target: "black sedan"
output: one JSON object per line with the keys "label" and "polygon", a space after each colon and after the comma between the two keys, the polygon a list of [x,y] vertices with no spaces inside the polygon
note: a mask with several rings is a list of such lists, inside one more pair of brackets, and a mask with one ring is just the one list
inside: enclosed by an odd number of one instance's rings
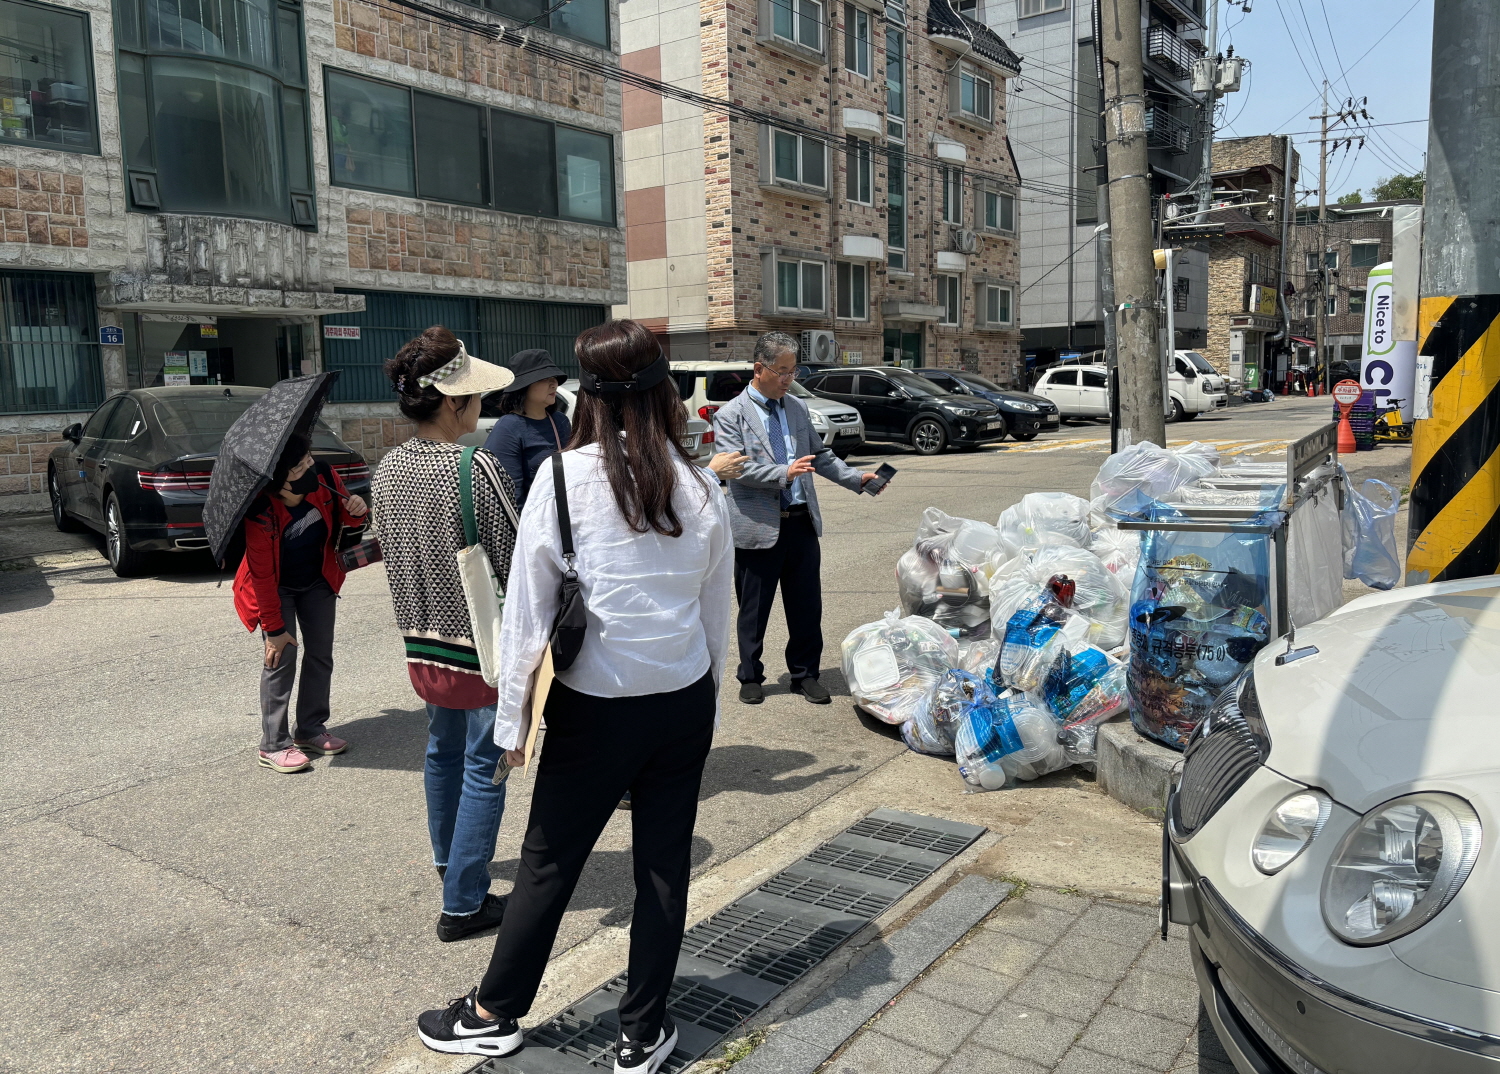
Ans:
{"label": "black sedan", "polygon": [[1008,433],[1016,440],[1024,442],[1033,440],[1041,432],[1056,432],[1060,427],[1060,418],[1057,406],[1044,396],[1002,388],[978,374],[964,371],[934,368],[921,368],[914,371],[950,393],[975,396],[988,400],[998,407],[1005,419]]}
{"label": "black sedan", "polygon": [[[84,423],[69,425],[48,463],[48,488],[54,521],[65,532],[88,527],[105,534],[109,564],[120,577],[146,572],[153,552],[207,549],[201,516],[217,451],[232,422],[267,389],[252,387],[184,386],[132,390],[110,397]],[[370,471],[364,460],[320,420],[314,430],[313,454],[337,470],[349,490],[369,499]]]}
{"label": "black sedan", "polygon": [[996,405],[974,396],[949,394],[932,382],[907,369],[890,365],[849,369],[832,368],[813,372],[803,383],[812,393],[851,405],[861,413],[868,440],[910,443],[920,455],[938,455],[950,444],[966,449],[1004,439],[1007,425]]}

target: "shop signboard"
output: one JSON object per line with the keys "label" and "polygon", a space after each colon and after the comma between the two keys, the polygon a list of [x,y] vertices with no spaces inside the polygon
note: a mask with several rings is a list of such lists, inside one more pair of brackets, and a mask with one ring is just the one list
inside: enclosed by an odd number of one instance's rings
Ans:
{"label": "shop signboard", "polygon": [[164,355],[163,374],[165,386],[185,386],[191,383],[189,360],[189,353],[185,351],[166,351]]}
{"label": "shop signboard", "polygon": [[1368,277],[1360,387],[1374,393],[1377,413],[1384,413],[1388,397],[1400,400],[1403,421],[1411,421],[1413,416],[1417,357],[1415,340],[1397,340],[1395,312],[1396,298],[1393,284],[1392,263],[1386,262],[1372,269]]}

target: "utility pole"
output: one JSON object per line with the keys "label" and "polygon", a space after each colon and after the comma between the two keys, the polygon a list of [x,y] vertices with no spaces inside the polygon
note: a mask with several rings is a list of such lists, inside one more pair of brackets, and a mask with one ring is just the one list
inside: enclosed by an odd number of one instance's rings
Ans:
{"label": "utility pole", "polygon": [[1213,183],[1212,176],[1212,153],[1215,136],[1214,117],[1217,97],[1216,86],[1218,78],[1217,57],[1218,53],[1217,34],[1219,0],[1208,0],[1206,53],[1214,60],[1212,77],[1208,81],[1203,104],[1204,129],[1202,143],[1202,160],[1196,222],[1203,223],[1211,203]]}
{"label": "utility pole", "polygon": [[[1110,407],[1110,453],[1118,451],[1120,422],[1117,335],[1114,313],[1115,293],[1108,168],[1103,166],[1100,170],[1096,198],[1098,224],[1096,228],[1096,258],[1101,322],[1103,329]],[[1102,45],[1102,27],[1101,0],[1093,0],[1091,12],[1091,28],[1094,39],[1095,72],[1101,106],[1097,127],[1098,146],[1107,150],[1108,137],[1103,106],[1104,68]]]}
{"label": "utility pole", "polygon": [[1106,81],[1103,87],[1114,285],[1117,305],[1108,315],[1120,318],[1116,323],[1121,427],[1129,432],[1131,444],[1149,440],[1165,447],[1163,380],[1153,248],[1153,229],[1147,151],[1140,0],[1101,0],[1100,44]]}
{"label": "utility pole", "polygon": [[1327,299],[1331,283],[1328,273],[1326,251],[1327,161],[1328,131],[1328,114],[1327,105],[1328,83],[1326,79],[1323,83],[1321,115],[1317,117],[1321,123],[1319,171],[1319,205],[1317,254],[1318,278],[1320,282],[1318,315],[1316,321],[1315,346],[1315,370],[1319,364],[1324,368],[1324,391],[1330,390],[1331,362],[1325,358],[1325,347]]}
{"label": "utility pole", "polygon": [[1434,15],[1429,141],[1418,329],[1419,370],[1430,367],[1430,417],[1415,422],[1409,514],[1407,585],[1492,574],[1500,567],[1500,478],[1491,459],[1500,445],[1500,418],[1491,386],[1500,380],[1500,344],[1491,328],[1500,317],[1500,190],[1492,180],[1500,166],[1500,69],[1491,50],[1500,28],[1500,7],[1491,0],[1436,0]]}

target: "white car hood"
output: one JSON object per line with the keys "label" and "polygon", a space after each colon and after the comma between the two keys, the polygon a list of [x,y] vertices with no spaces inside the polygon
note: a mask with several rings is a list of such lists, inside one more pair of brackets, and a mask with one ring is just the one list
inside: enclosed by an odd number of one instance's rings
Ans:
{"label": "white car hood", "polygon": [[1272,746],[1268,766],[1289,778],[1324,789],[1339,802],[1359,813],[1396,795],[1440,783],[1447,787],[1462,786],[1466,775],[1478,776],[1500,767],[1494,720],[1500,698],[1500,577],[1488,576],[1396,590],[1356,600],[1318,623],[1297,632],[1295,646],[1316,645],[1318,653],[1277,668],[1274,661],[1286,644],[1274,641],[1257,659],[1254,678]]}

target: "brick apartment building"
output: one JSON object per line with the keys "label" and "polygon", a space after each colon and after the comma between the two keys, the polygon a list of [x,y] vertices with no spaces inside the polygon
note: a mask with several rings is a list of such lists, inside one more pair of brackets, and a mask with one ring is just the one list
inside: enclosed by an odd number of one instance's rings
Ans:
{"label": "brick apartment building", "polygon": [[[1319,229],[1317,207],[1298,210],[1289,241],[1288,273],[1297,293],[1292,299],[1292,331],[1300,364],[1313,366],[1319,304],[1326,305],[1324,356],[1325,362],[1342,361],[1358,366],[1362,355],[1368,270],[1392,259],[1393,211],[1397,206],[1421,204],[1415,200],[1396,200],[1348,205],[1328,205],[1326,229]],[[1320,252],[1326,275],[1319,273]]]}
{"label": "brick apartment building", "polygon": [[758,334],[775,329],[801,333],[808,356],[851,364],[962,365],[1009,384],[1019,381],[1017,171],[1006,138],[1006,80],[1018,72],[1019,60],[989,29],[936,0],[924,9],[898,2],[811,0],[625,0],[621,7],[622,62],[627,68],[754,109],[770,120],[756,125],[626,87],[623,108],[629,302],[617,309],[660,332],[673,358],[746,359]]}
{"label": "brick apartment building", "polygon": [[[379,367],[404,341],[432,323],[447,324],[480,356],[502,360],[525,346],[545,346],[570,363],[572,337],[626,298],[619,159],[620,95],[616,84],[373,0],[179,0],[174,5],[146,0],[0,0],[0,31],[12,46],[0,55],[0,511],[42,509],[47,455],[65,425],[84,420],[112,391],[170,383],[268,385],[283,377],[327,368],[343,370],[327,415],[372,461],[405,435]],[[618,23],[611,0],[576,0],[549,16],[541,3],[517,0],[503,9],[539,20],[530,32],[562,50],[606,61],[617,51]],[[428,0],[459,15],[475,9],[452,0]]]}
{"label": "brick apartment building", "polygon": [[[1282,275],[1281,224],[1287,200],[1287,137],[1266,135],[1216,141],[1213,148],[1213,178],[1216,198],[1227,206],[1207,214],[1206,223],[1223,226],[1223,235],[1204,244],[1208,251],[1207,338],[1201,352],[1218,370],[1253,387],[1278,385],[1292,359],[1281,295],[1285,280]],[[1297,176],[1300,158],[1292,147],[1290,175]]]}

